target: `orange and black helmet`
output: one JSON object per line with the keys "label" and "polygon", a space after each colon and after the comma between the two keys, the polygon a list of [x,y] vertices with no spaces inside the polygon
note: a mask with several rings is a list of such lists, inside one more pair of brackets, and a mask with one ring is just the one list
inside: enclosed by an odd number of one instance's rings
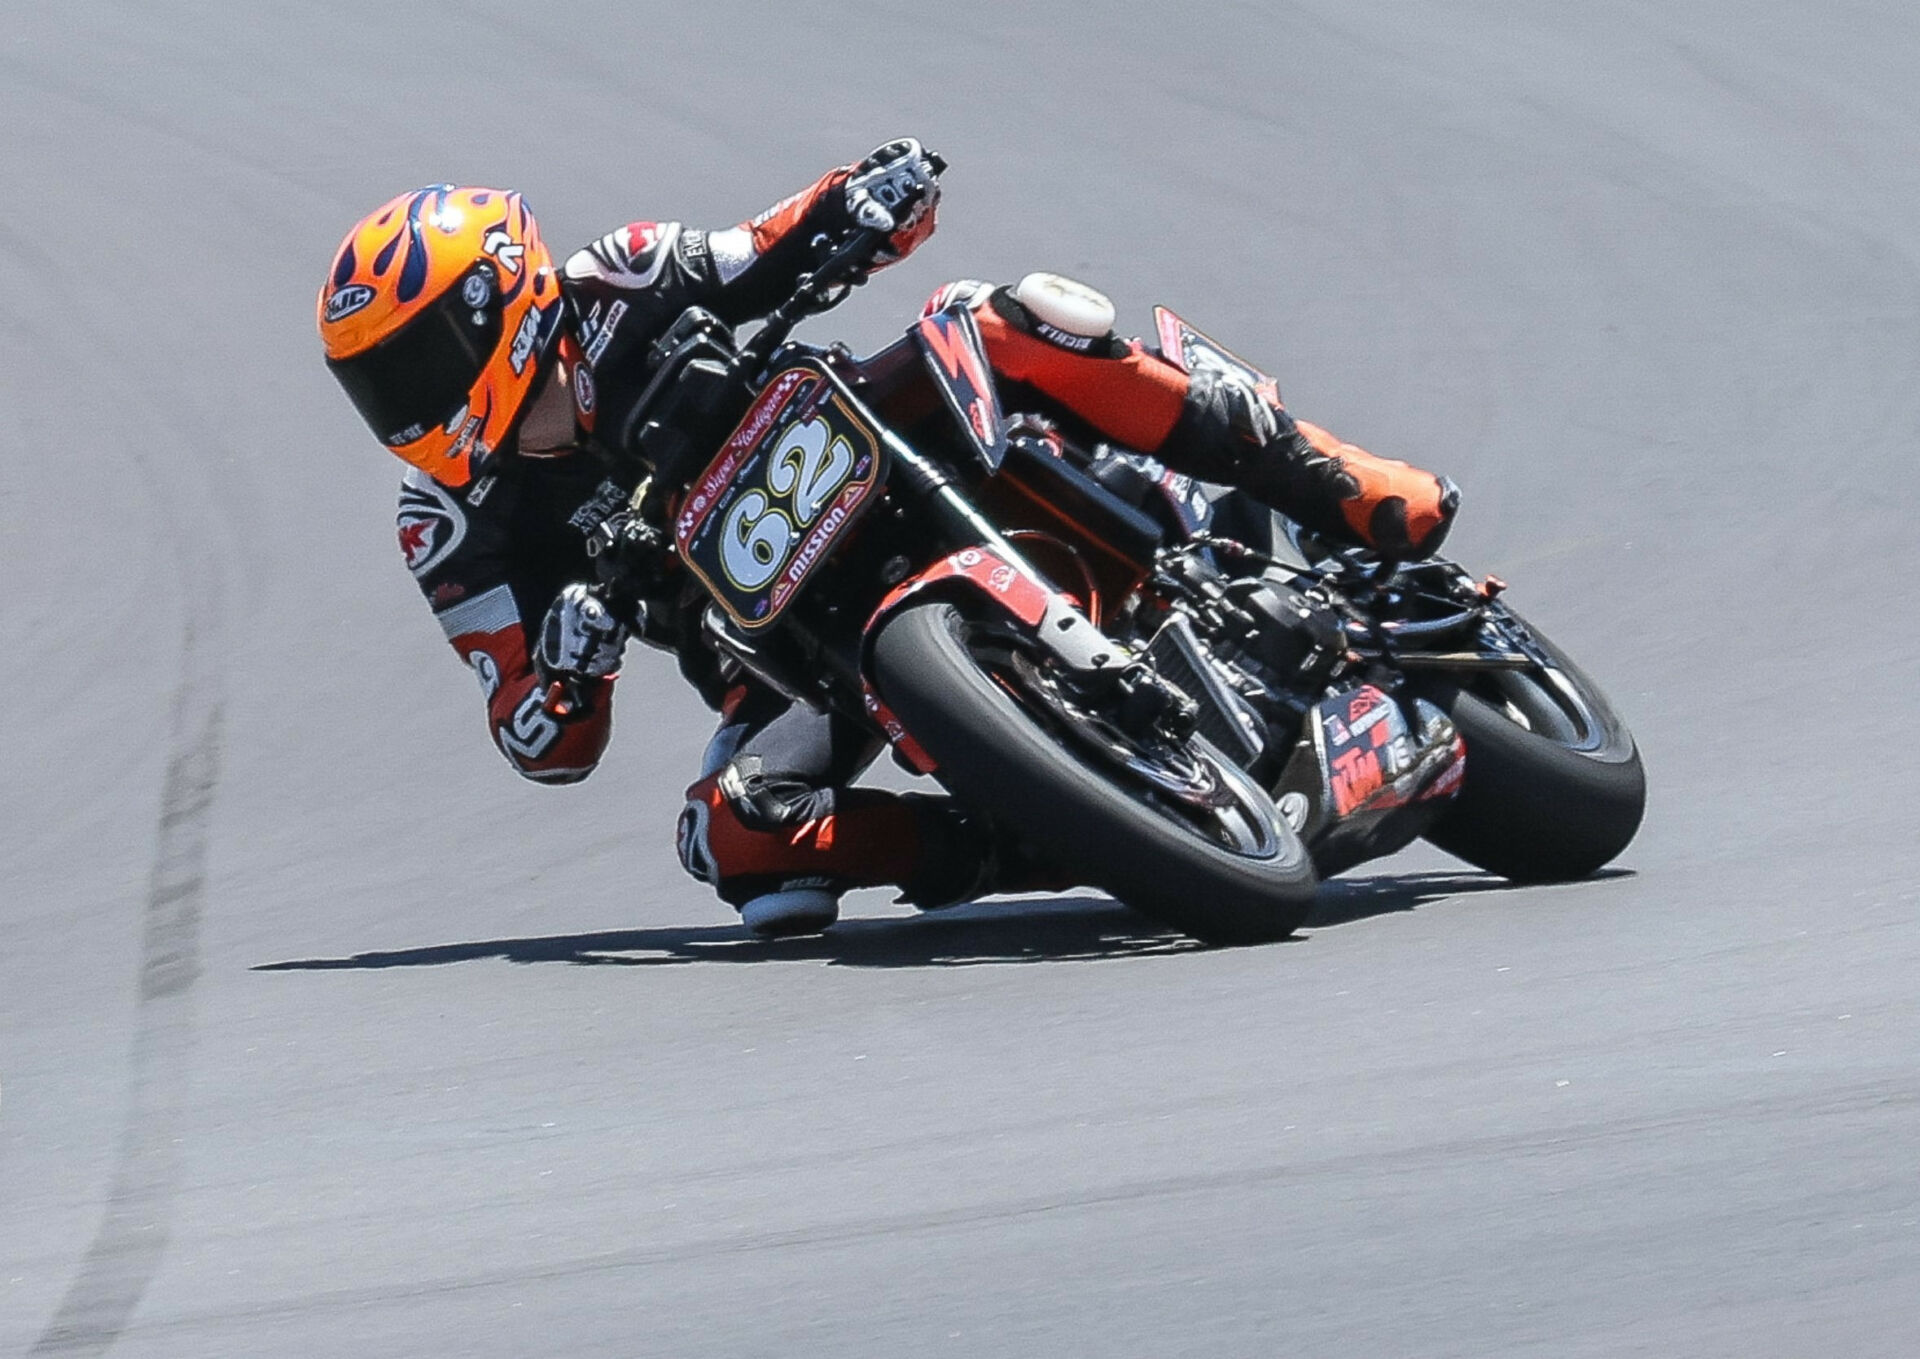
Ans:
{"label": "orange and black helmet", "polygon": [[360,221],[345,238],[317,302],[317,320],[329,367],[376,436],[397,455],[448,486],[464,486],[484,459],[512,433],[561,331],[563,304],[557,275],[531,213],[517,192],[439,185],[399,196]]}

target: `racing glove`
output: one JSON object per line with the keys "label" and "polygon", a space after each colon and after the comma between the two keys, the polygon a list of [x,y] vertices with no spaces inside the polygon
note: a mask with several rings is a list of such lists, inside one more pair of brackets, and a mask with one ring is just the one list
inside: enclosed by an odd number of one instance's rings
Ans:
{"label": "racing glove", "polygon": [[906,257],[934,232],[939,191],[938,174],[943,165],[914,138],[902,138],[883,144],[852,168],[845,183],[846,205],[850,217],[860,227],[888,232],[887,241],[875,255],[875,267],[884,267]]}
{"label": "racing glove", "polygon": [[630,633],[586,584],[576,583],[565,586],[551,605],[543,621],[535,655],[536,664],[544,679],[597,679],[612,675],[617,670]]}

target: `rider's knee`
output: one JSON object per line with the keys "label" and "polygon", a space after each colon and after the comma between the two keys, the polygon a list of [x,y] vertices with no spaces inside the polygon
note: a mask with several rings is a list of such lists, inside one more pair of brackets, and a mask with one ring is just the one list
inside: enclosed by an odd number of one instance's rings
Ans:
{"label": "rider's knee", "polygon": [[804,828],[833,814],[833,792],[768,770],[757,755],[736,755],[688,788],[686,801],[676,829],[676,847],[681,864],[690,875],[727,893],[730,884],[795,871],[807,865],[815,837],[802,833]]}

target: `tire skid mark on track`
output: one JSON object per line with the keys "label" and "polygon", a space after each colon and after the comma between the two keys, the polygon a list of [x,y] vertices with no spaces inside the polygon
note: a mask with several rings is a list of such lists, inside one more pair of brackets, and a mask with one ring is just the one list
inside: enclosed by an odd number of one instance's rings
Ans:
{"label": "tire skid mark on track", "polygon": [[184,678],[177,695],[171,735],[172,752],[163,788],[158,846],[147,893],[127,1120],[118,1149],[105,1217],[52,1321],[30,1353],[35,1356],[104,1354],[118,1339],[159,1265],[168,1241],[171,1200],[178,1174],[178,1144],[192,1036],[191,989],[199,973],[200,918],[204,901],[209,820],[219,773],[222,710],[216,688],[196,683],[200,644],[189,627]]}
{"label": "tire skid mark on track", "polygon": [[[181,449],[215,440],[187,430],[163,403],[130,401],[125,408],[149,411],[151,424],[116,447],[142,482],[157,521],[166,526],[176,558],[183,616],[179,675],[167,735],[167,764],[161,790],[157,843],[139,919],[142,937],[131,1053],[127,1119],[119,1142],[103,1220],[56,1312],[29,1354],[36,1356],[103,1355],[118,1340],[159,1267],[168,1242],[193,1038],[192,990],[201,968],[201,939],[212,812],[219,779],[225,690],[220,657],[227,590],[217,537],[205,518],[208,499],[178,475],[160,475],[151,462],[154,443],[172,443]],[[17,310],[41,303],[37,339],[89,364],[105,384],[135,385],[135,366],[115,343],[113,329],[78,314],[72,299],[80,295],[57,261],[24,235],[0,225],[0,242],[33,282],[31,289],[9,286],[10,305]]]}

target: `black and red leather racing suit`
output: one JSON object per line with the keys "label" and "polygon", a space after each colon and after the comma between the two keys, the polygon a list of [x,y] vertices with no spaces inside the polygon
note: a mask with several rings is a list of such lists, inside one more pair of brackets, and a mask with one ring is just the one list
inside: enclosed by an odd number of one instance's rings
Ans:
{"label": "black and red leather racing suit", "polygon": [[[609,742],[614,678],[591,681],[581,714],[566,721],[549,714],[529,653],[548,606],[565,583],[595,578],[585,540],[633,490],[610,478],[591,447],[621,448],[634,436],[628,422],[646,382],[648,347],[685,308],[702,305],[732,325],[757,319],[783,300],[811,261],[814,238],[848,228],[842,168],[748,222],[720,232],[636,221],[568,257],[561,275],[573,322],[558,359],[576,401],[580,452],[558,457],[504,456],[458,492],[410,470],[402,487],[398,521],[401,550],[449,640],[482,684],[491,738],[515,770],[533,781],[568,784],[590,774]],[[1192,476],[1236,486],[1321,533],[1345,534],[1403,555],[1431,549],[1447,529],[1456,500],[1449,484],[1403,463],[1379,459],[1280,412],[1280,437],[1251,442],[1236,407],[1209,374],[1190,375],[1138,341],[1066,335],[1036,320],[1003,288],[965,282],[944,287],[930,304],[971,306],[1010,408],[1041,409]],[[846,787],[879,751],[869,734],[848,722],[793,706],[752,682],[707,690],[723,717],[678,829],[681,862],[735,904],[795,881],[844,887],[896,883],[924,905],[964,894],[977,883],[981,835],[945,801]]]}

